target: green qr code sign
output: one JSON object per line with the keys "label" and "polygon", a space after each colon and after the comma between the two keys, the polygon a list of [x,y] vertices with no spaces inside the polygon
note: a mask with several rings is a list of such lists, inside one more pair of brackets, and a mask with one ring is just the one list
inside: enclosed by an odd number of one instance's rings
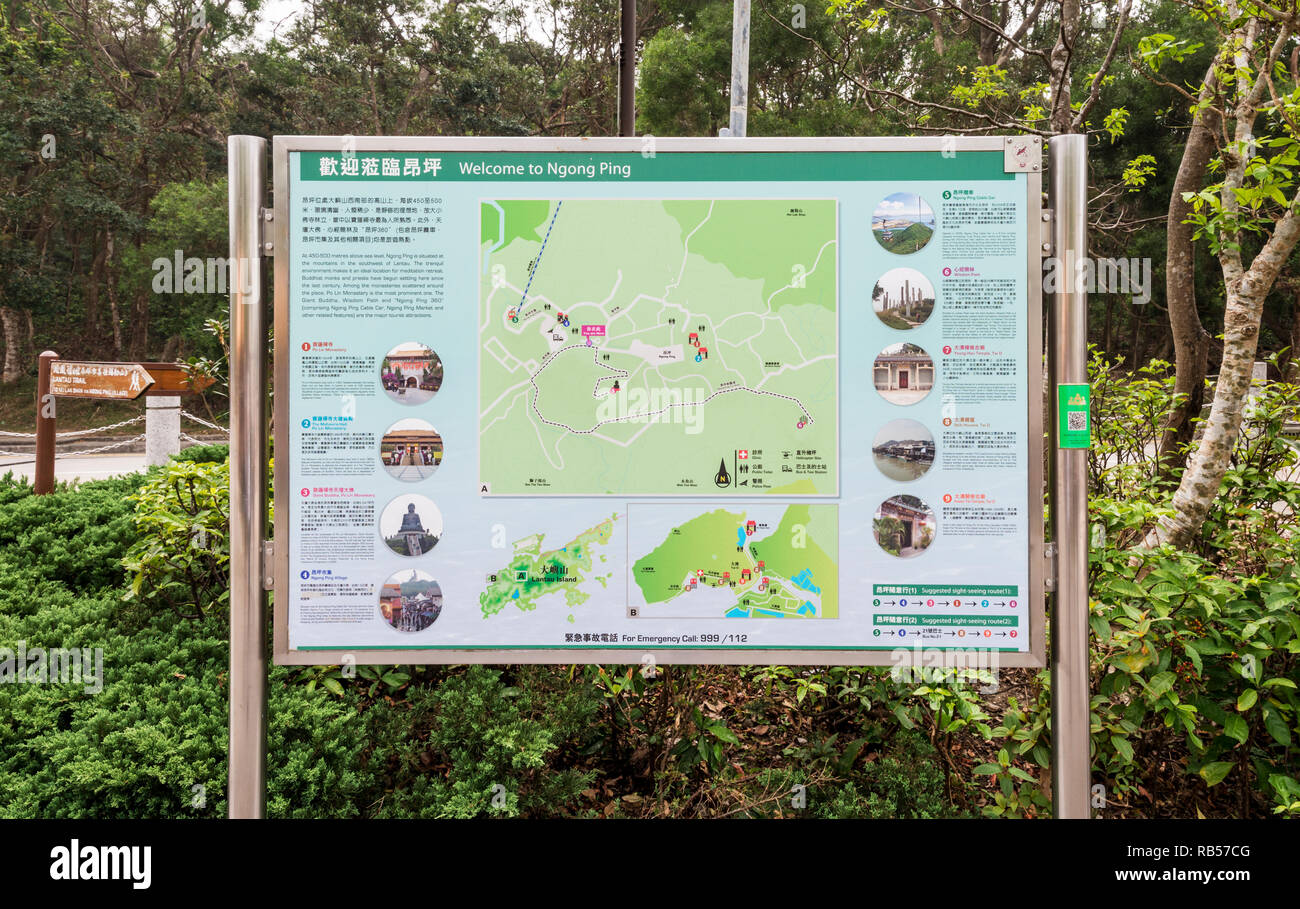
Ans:
{"label": "green qr code sign", "polygon": [[1058,448],[1089,448],[1091,432],[1090,421],[1090,386],[1086,384],[1060,384],[1058,388]]}

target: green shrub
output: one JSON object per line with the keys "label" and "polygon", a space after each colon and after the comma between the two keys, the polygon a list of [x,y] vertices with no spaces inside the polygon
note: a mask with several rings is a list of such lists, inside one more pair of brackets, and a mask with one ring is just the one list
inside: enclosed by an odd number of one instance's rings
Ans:
{"label": "green shrub", "polygon": [[[0,688],[0,817],[219,817],[225,814],[228,689],[228,645],[222,616],[181,623],[168,613],[156,613],[137,626],[122,621],[122,558],[135,537],[132,503],[126,499],[148,481],[139,476],[84,484],[38,498],[24,483],[0,482],[0,648],[99,648],[102,653],[102,685],[0,683]],[[270,675],[268,810],[274,816],[349,817],[359,813],[357,793],[376,787],[363,770],[364,730],[354,706],[290,683],[288,671],[276,668]]]}
{"label": "green shrub", "polygon": [[[1147,450],[1158,437],[1160,422],[1172,400],[1172,379],[1158,360],[1132,376],[1094,356],[1091,366],[1097,439],[1091,454],[1091,514],[1090,621],[1092,632],[1092,728],[1094,781],[1105,785],[1107,806],[1125,810],[1140,801],[1156,813],[1174,810],[1189,814],[1217,797],[1214,786],[1236,787],[1225,812],[1245,817],[1270,811],[1300,815],[1300,751],[1297,688],[1300,678],[1300,636],[1297,515],[1300,511],[1300,487],[1277,478],[1297,465],[1297,453],[1282,436],[1282,423],[1297,413],[1300,389],[1278,382],[1265,387],[1256,399],[1222,487],[1193,551],[1138,549],[1145,530],[1167,507],[1170,478],[1162,477]],[[1007,724],[994,732],[1011,737],[1014,752],[1046,768],[1049,749],[1050,678],[1043,672],[1037,702],[1008,712]]]}
{"label": "green shrub", "polygon": [[5,477],[0,483],[0,579],[0,611],[31,611],[40,603],[36,592],[43,584],[56,583],[75,589],[91,590],[120,584],[119,554],[134,536],[129,507],[123,499],[139,487],[142,477],[133,475],[72,487],[63,483],[50,495],[34,496],[30,485]]}
{"label": "green shrub", "polygon": [[215,443],[203,445],[194,445],[184,449],[171,457],[171,461],[183,461],[205,463],[220,463],[228,460],[230,445],[223,443]]}
{"label": "green shrub", "polygon": [[152,609],[165,608],[184,618],[197,618],[212,612],[227,613],[229,606],[229,462],[211,463],[175,459],[151,474],[137,493],[127,498],[134,506],[135,541],[122,562],[132,578],[126,600],[138,600]]}
{"label": "green shrub", "polygon": [[[1192,553],[1169,549],[1136,554],[1132,548],[1144,525],[1160,514],[1167,498],[1154,492],[1154,477],[1128,467],[1099,470],[1091,507],[1100,546],[1093,549],[1091,570],[1094,667],[1093,727],[1097,769],[1114,795],[1124,800],[1155,775],[1156,762],[1173,757],[1207,786],[1234,785],[1236,814],[1249,815],[1270,806],[1282,813],[1299,813],[1300,707],[1300,635],[1297,515],[1300,511],[1300,486],[1278,477],[1293,470],[1300,459],[1282,434],[1283,424],[1300,410],[1300,387],[1271,382],[1255,398],[1224,482]],[[1098,358],[1093,363],[1104,398],[1101,453],[1115,449],[1107,423],[1138,424],[1141,401],[1170,402],[1169,379],[1158,381],[1147,370],[1133,378],[1113,375]]]}
{"label": "green shrub", "polygon": [[554,816],[564,814],[594,775],[562,764],[596,735],[593,721],[600,708],[600,696],[592,687],[567,685],[557,671],[544,667],[524,667],[512,672],[478,666],[434,674],[436,680],[413,683],[402,700],[386,699],[365,711],[367,738],[375,744],[369,761],[384,770],[384,791],[377,793],[373,811],[375,817],[407,817]]}
{"label": "green shrub", "polygon": [[[869,669],[675,667],[647,677],[632,666],[518,669],[362,667],[353,676],[331,666],[272,670],[269,685],[269,814],[279,817],[443,817],[592,815],[895,817],[957,816],[973,810],[996,816],[1042,816],[1050,806],[1041,781],[1050,762],[1050,677],[1047,671],[1002,673],[1015,696],[987,697],[990,674],[932,670],[896,675]],[[1280,431],[1300,403],[1300,388],[1275,383],[1258,396],[1220,494],[1192,551],[1140,551],[1142,532],[1166,507],[1178,470],[1162,472],[1146,451],[1171,400],[1171,381],[1158,363],[1132,376],[1097,358],[1093,363],[1095,446],[1090,455],[1093,782],[1105,785],[1105,812],[1143,815],[1300,815],[1299,533],[1300,488],[1277,477],[1297,467],[1297,453]],[[225,814],[227,683],[227,464],[180,458],[148,474],[70,487],[40,498],[11,476],[0,480],[0,647],[99,647],[104,653],[104,686],[98,694],[73,685],[0,684],[0,817],[210,817]],[[790,804],[795,786],[808,794],[805,809]]]}
{"label": "green shrub", "polygon": [[812,792],[809,807],[814,817],[875,819],[896,818],[919,819],[965,817],[967,813],[952,806],[947,795],[947,782],[942,760],[936,750],[919,736],[898,736],[893,748],[881,758],[868,764],[848,782],[827,792]]}

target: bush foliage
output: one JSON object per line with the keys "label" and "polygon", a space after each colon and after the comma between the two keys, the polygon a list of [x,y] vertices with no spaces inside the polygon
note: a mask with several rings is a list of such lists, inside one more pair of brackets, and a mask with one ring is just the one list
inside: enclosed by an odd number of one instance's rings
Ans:
{"label": "bush foliage", "polygon": [[[270,688],[268,812],[277,817],[669,816],[842,817],[1041,816],[1050,810],[1050,677],[1046,671],[873,670],[848,668],[576,667],[385,667],[272,669]],[[1213,511],[1191,551],[1140,549],[1143,530],[1165,509],[1179,469],[1160,469],[1151,453],[1173,390],[1160,362],[1132,375],[1098,357],[1092,361],[1096,437],[1090,465],[1093,783],[1100,784],[1101,813],[1134,816],[1300,815],[1297,576],[1297,450],[1282,432],[1300,404],[1300,388],[1279,383],[1260,390]],[[225,814],[228,619],[225,449],[197,450],[143,476],[89,483],[40,497],[10,476],[0,480],[0,646],[103,648],[103,691],[63,684],[0,684],[0,810],[2,817],[211,817]]]}

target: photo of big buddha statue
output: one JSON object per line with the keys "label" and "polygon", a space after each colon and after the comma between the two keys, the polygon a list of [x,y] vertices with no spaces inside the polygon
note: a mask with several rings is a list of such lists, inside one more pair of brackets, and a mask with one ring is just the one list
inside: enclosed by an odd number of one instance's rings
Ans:
{"label": "photo of big buddha statue", "polygon": [[393,498],[381,512],[379,522],[380,533],[387,546],[396,554],[409,557],[420,556],[429,552],[439,541],[443,532],[443,520],[440,510],[434,501],[424,496],[404,494]]}

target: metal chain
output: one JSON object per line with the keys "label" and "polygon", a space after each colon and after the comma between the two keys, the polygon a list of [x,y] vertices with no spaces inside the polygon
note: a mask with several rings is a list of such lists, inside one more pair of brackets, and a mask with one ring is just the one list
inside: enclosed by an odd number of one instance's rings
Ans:
{"label": "metal chain", "polygon": [[121,447],[135,443],[145,439],[146,435],[143,433],[132,438],[91,449],[63,454],[56,454],[55,460],[86,455]]}
{"label": "metal chain", "polygon": [[180,439],[195,445],[205,445],[210,444],[187,434],[183,430],[179,434]]}
{"label": "metal chain", "polygon": [[[56,442],[107,431],[136,423],[146,419],[146,415],[142,414],[116,423],[89,429],[65,432],[56,434]],[[91,449],[63,454],[56,454],[56,459],[86,455],[121,447],[146,439],[144,433],[129,439]],[[181,415],[203,426],[229,434],[229,429],[203,419],[182,409]],[[23,433],[0,430],[0,437],[35,439],[37,433]],[[180,438],[193,444],[200,445],[208,444],[181,431]],[[0,450],[0,456],[10,456],[19,457],[28,455],[32,453]]]}
{"label": "metal chain", "polygon": [[[57,433],[56,439],[68,439],[119,428],[146,419],[146,415],[140,415],[126,420],[100,427],[82,430]],[[228,434],[229,429],[201,418],[187,411],[182,410],[181,415],[200,425]],[[6,431],[0,430],[0,437],[23,438],[35,438],[37,433],[27,433]]]}
{"label": "metal chain", "polygon": [[229,429],[214,423],[209,422],[187,411],[183,410],[181,412],[182,417],[188,418],[192,421],[201,425],[224,433],[229,434]]}
{"label": "metal chain", "polygon": [[[145,415],[140,415],[135,417],[105,426],[82,430],[57,433],[55,441],[88,435],[118,428],[145,420]],[[37,433],[21,433],[5,431],[0,431],[0,436],[19,438],[35,438]]]}
{"label": "metal chain", "polygon": [[61,433],[57,433],[57,439],[64,439],[88,435],[113,429],[139,422],[145,419],[144,414],[113,424],[91,429]]}

